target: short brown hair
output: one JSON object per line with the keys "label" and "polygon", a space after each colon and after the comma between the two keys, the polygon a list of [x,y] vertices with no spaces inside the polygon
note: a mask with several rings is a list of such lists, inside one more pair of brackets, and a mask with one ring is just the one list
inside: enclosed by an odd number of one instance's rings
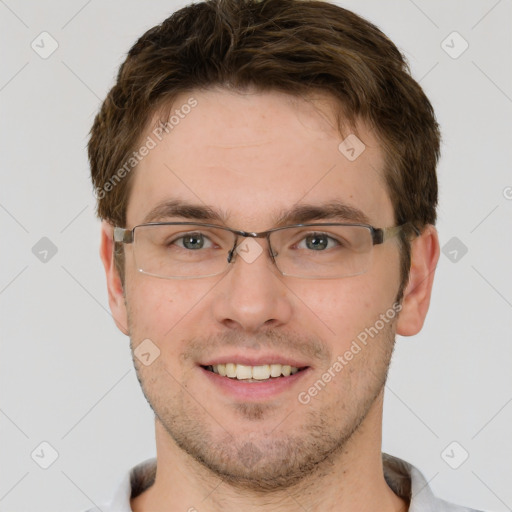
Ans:
{"label": "short brown hair", "polygon": [[[385,153],[385,177],[397,224],[411,223],[419,229],[436,222],[437,188],[436,167],[439,156],[440,133],[431,104],[418,83],[411,77],[406,61],[395,45],[376,27],[356,14],[330,3],[314,0],[207,0],[180,9],[162,23],[147,31],[130,50],[118,73],[117,82],[108,94],[93,124],[88,149],[93,183],[98,195],[98,215],[115,225],[124,227],[131,180],[129,170],[119,180],[120,171],[138,143],[147,124],[159,110],[170,105],[177,94],[218,86],[238,90],[253,87],[261,91],[276,90],[293,95],[306,95],[311,92],[326,92],[339,101],[339,110],[336,114],[340,128],[361,119],[373,129]],[[410,265],[410,244],[404,237],[402,256],[402,286],[407,279]]]}

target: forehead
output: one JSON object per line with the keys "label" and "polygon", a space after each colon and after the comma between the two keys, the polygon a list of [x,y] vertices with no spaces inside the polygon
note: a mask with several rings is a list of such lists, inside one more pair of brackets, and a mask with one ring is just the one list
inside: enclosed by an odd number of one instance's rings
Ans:
{"label": "forehead", "polygon": [[155,117],[141,139],[141,145],[152,147],[141,160],[134,171],[127,213],[127,225],[137,224],[159,203],[176,200],[207,206],[219,212],[232,226],[254,231],[272,227],[274,221],[286,211],[301,204],[314,205],[337,201],[359,209],[376,225],[393,223],[393,210],[384,184],[382,152],[377,140],[361,122],[356,130],[346,127],[342,136],[335,122],[335,103],[330,97],[317,95],[306,99],[277,92],[232,92],[221,89],[183,93],[175,99],[164,126],[156,124],[160,117]]}

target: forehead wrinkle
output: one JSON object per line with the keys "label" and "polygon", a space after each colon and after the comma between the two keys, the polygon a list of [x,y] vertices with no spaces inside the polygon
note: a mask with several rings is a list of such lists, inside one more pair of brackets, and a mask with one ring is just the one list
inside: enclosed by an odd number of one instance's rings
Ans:
{"label": "forehead wrinkle", "polygon": [[206,145],[206,148],[212,148],[233,149],[244,148],[255,147],[259,147],[274,142],[271,138],[270,140],[256,141],[251,141],[236,143],[227,144],[227,143],[210,144]]}

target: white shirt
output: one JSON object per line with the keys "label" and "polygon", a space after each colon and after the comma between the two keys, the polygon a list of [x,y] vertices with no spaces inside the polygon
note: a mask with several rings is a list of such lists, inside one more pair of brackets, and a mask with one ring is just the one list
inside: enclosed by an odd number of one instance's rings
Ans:
{"label": "white shirt", "polygon": [[[409,512],[478,512],[478,511],[449,503],[435,497],[423,475],[412,465],[398,458],[383,453],[383,463],[385,479],[389,486],[398,496],[410,501]],[[108,503],[101,505],[97,508],[89,509],[87,512],[131,512],[130,499],[140,494],[153,484],[156,472],[156,458],[144,461],[132,468],[123,478],[113,497]]]}

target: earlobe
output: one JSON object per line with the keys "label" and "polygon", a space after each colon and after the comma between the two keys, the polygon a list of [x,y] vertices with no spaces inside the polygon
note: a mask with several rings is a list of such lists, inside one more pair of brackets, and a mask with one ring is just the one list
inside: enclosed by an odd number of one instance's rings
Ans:
{"label": "earlobe", "polygon": [[439,257],[440,251],[437,231],[433,225],[427,225],[422,232],[411,244],[411,265],[408,283],[405,290],[402,305],[402,309],[398,318],[396,333],[403,336],[409,336],[417,334],[423,326],[429,306],[435,271]]}
{"label": "earlobe", "polygon": [[128,329],[127,314],[123,287],[119,273],[114,262],[113,252],[114,248],[113,235],[113,226],[103,220],[101,230],[100,257],[102,261],[105,271],[107,283],[109,306],[114,320],[117,326],[124,334],[129,335]]}

